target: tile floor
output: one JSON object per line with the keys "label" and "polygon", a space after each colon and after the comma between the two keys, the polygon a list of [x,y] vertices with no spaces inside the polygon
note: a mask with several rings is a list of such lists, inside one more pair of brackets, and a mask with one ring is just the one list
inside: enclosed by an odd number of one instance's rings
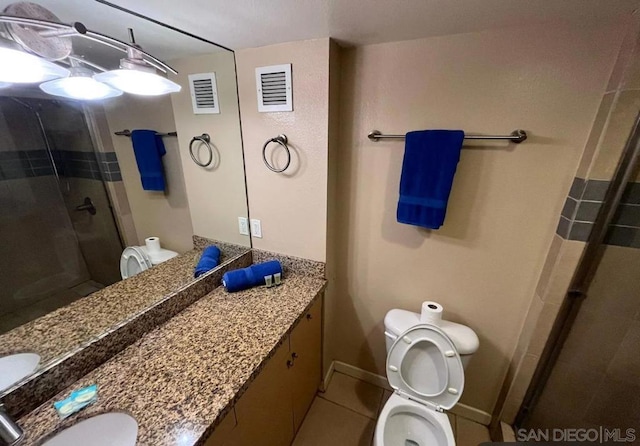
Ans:
{"label": "tile floor", "polygon": [[[391,395],[390,391],[337,372],[333,376],[326,392],[317,395],[294,441],[292,446],[370,446],[372,442],[377,416],[387,399]],[[491,441],[487,427],[455,415],[449,414],[456,439],[457,446],[476,446],[483,442]]]}

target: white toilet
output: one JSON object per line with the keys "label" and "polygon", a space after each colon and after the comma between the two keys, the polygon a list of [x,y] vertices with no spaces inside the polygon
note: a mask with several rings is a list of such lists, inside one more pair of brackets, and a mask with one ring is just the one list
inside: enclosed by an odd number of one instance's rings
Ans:
{"label": "white toilet", "polygon": [[444,411],[452,408],[461,397],[464,387],[464,369],[473,353],[477,351],[479,344],[478,337],[472,329],[463,325],[439,319],[437,325],[421,322],[420,314],[403,310],[395,309],[388,312],[385,318],[385,333],[387,348],[386,371],[389,383],[394,390],[381,412],[377,422],[373,446],[455,446],[455,439],[448,417]]}
{"label": "white toilet", "polygon": [[145,246],[134,246],[126,247],[123,251],[120,262],[120,268],[122,279],[126,279],[177,256],[177,252],[161,248],[159,238],[157,237],[150,237],[145,240]]}

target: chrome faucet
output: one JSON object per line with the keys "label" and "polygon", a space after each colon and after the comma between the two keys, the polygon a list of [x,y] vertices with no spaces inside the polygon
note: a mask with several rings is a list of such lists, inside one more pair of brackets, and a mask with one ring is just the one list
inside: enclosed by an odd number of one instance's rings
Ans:
{"label": "chrome faucet", "polygon": [[11,446],[18,445],[24,437],[24,431],[14,422],[6,411],[4,405],[0,402],[0,444],[2,445]]}

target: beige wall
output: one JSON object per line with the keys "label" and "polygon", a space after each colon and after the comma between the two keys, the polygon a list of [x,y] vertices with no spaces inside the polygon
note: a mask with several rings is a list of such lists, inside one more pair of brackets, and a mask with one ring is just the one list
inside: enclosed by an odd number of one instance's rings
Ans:
{"label": "beige wall", "polygon": [[[184,252],[193,247],[191,238],[193,233],[182,165],[176,137],[165,137],[163,141],[167,152],[163,159],[167,189],[164,193],[143,190],[130,138],[114,135],[115,131],[126,129],[151,129],[162,133],[176,130],[170,98],[166,96],[158,97],[144,97],[124,95],[114,100],[110,101],[104,106],[109,135],[118,159],[122,175],[123,181],[138,239],[135,243],[144,244],[144,239],[151,236],[158,236],[164,248]],[[111,194],[124,194],[119,185],[113,184]],[[98,126],[101,138],[105,140],[104,130]],[[123,209],[126,216],[129,209]],[[129,238],[126,243],[132,243]]]}
{"label": "beige wall", "polygon": [[[262,221],[263,238],[253,238],[253,247],[324,262],[326,256],[328,132],[329,94],[329,39],[318,39],[237,51],[238,80],[249,202],[251,217]],[[293,95],[293,112],[258,113],[257,98],[255,80],[255,67],[292,63]],[[292,152],[291,166],[285,173],[279,174],[269,171],[263,162],[261,150],[265,141],[282,133],[287,134]]]}
{"label": "beige wall", "polygon": [[[250,237],[239,234],[238,225],[238,217],[246,217],[248,213],[247,208],[237,94],[234,58],[233,53],[220,51],[210,54],[171,61],[170,64],[180,73],[172,79],[182,86],[182,92],[171,95],[180,149],[180,153],[190,207],[194,233],[205,237],[246,246],[250,245]],[[197,115],[193,114],[188,78],[189,74],[203,73],[216,72],[216,77],[220,114],[205,114]],[[189,144],[192,138],[208,132],[215,147],[214,161],[210,168],[202,168],[193,162],[189,154]],[[204,150],[200,153],[204,161],[208,155]]]}
{"label": "beige wall", "polygon": [[[511,358],[567,193],[613,64],[622,35],[616,28],[587,29],[543,26],[524,27],[360,47],[344,51],[341,60],[341,136],[337,167],[337,192],[330,200],[338,200],[339,228],[336,239],[329,241],[336,246],[336,291],[327,304],[331,325],[326,328],[329,355],[333,358],[384,375],[385,349],[382,318],[391,307],[418,311],[423,300],[432,299],[443,303],[448,318],[471,326],[480,335],[480,349],[467,370],[463,403],[491,413]],[[394,134],[422,128],[461,128],[470,133],[503,134],[522,127],[530,133],[528,142],[513,148],[497,142],[463,150],[450,199],[445,224],[439,231],[427,231],[395,222],[395,213],[403,151],[402,141],[370,143],[365,136],[372,128]]]}

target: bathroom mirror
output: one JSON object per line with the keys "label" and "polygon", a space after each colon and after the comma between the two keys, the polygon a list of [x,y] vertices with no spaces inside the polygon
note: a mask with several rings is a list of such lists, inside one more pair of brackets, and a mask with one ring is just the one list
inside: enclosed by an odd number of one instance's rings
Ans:
{"label": "bathroom mirror", "polygon": [[[109,286],[122,280],[122,252],[127,246],[140,247],[154,268],[175,253],[189,257],[172,274],[170,279],[157,280],[157,300],[194,279],[193,270],[202,250],[194,250],[194,234],[212,241],[199,240],[198,249],[211,242],[220,246],[223,261],[250,249],[250,236],[239,234],[238,219],[248,217],[236,82],[234,54],[230,50],[98,2],[78,0],[36,0],[65,23],[81,22],[87,28],[129,43],[131,36],[142,49],[178,72],[167,74],[168,79],[182,88],[177,92],[150,97],[126,93],[102,100],[77,100],[50,94],[38,83],[2,84],[0,91],[0,302],[0,359],[29,350],[41,358],[13,358],[4,362],[21,365],[29,373],[47,365],[132,315],[110,311],[99,315],[100,323],[80,324],[69,339],[50,339],[57,348],[40,351],[37,345],[15,341],[20,336],[47,333],[47,324],[56,325],[51,313],[67,311],[87,296],[108,295]],[[79,36],[47,37],[29,35],[18,27],[13,33],[0,22],[0,47],[13,45],[20,40],[33,47],[54,41],[52,52],[67,45],[75,62],[66,68],[89,69],[93,73],[120,68],[121,60],[132,55],[115,48]],[[130,131],[153,130],[158,136],[145,139],[134,149]],[[157,236],[163,250],[158,256],[155,240],[147,250],[145,240]],[[165,151],[160,169],[155,162],[161,149],[159,138]],[[1,11],[14,2],[0,0]],[[145,310],[134,306],[126,311],[132,313]],[[155,145],[149,162],[149,141]],[[111,293],[110,299],[127,298]]]}

